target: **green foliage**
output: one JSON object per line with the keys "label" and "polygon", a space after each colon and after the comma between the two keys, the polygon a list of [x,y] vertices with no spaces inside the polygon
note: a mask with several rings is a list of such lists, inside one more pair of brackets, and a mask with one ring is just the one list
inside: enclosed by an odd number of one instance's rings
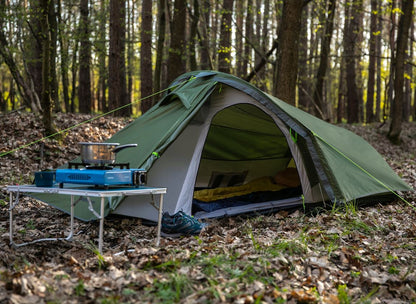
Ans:
{"label": "green foliage", "polygon": [[173,273],[169,275],[168,280],[157,280],[153,282],[150,286],[146,288],[146,294],[151,294],[161,300],[165,303],[174,303],[179,302],[182,297],[188,294],[192,291],[192,285],[190,280],[187,275]]}
{"label": "green foliage", "polygon": [[349,304],[351,303],[351,299],[348,294],[348,289],[346,285],[339,285],[337,289],[338,295],[338,299],[340,304]]}
{"label": "green foliage", "polygon": [[99,251],[97,247],[92,243],[90,243],[87,247],[91,252],[95,254],[96,258],[97,258],[98,266],[100,270],[107,267],[107,263],[104,258],[103,256]]}
{"label": "green foliage", "polygon": [[80,296],[86,295],[85,294],[85,287],[84,282],[83,280],[79,280],[75,287],[74,288],[75,295]]}

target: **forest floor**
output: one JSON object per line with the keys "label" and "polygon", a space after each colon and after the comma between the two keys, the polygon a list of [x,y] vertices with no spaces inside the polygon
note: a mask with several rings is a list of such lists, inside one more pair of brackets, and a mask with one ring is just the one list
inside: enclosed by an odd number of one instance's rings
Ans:
{"label": "forest floor", "polygon": [[[408,203],[399,200],[382,204],[375,201],[371,206],[357,206],[349,203],[344,207],[321,208],[312,213],[299,209],[252,217],[234,217],[212,220],[198,237],[162,238],[160,247],[154,247],[156,228],[143,225],[139,219],[109,215],[105,220],[104,255],[98,254],[95,245],[97,241],[98,223],[75,221],[77,234],[71,242],[42,242],[16,249],[9,246],[8,194],[1,189],[0,199],[0,303],[226,303],[408,303],[416,301],[416,214],[414,193],[404,194]],[[77,143],[81,141],[103,141],[128,123],[126,119],[110,117],[100,119],[73,129],[58,140],[48,139],[43,146],[37,143],[1,157],[0,188],[9,184],[31,183],[36,170],[59,167],[79,153]],[[393,169],[415,189],[416,183],[416,123],[406,123],[403,127],[401,146],[392,146],[385,136],[387,125],[342,125],[366,139],[382,154]],[[69,225],[69,216],[43,203],[22,197],[24,204],[17,205],[15,229],[17,242],[46,235],[60,236],[62,230]],[[0,154],[42,138],[42,127],[33,115],[15,112],[0,117]],[[89,118],[87,115],[66,115],[55,117],[58,129],[65,129]]]}

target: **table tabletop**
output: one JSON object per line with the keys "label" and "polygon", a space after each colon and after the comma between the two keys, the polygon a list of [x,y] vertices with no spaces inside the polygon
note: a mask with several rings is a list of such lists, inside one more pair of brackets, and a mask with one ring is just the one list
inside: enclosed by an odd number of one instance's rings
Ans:
{"label": "table tabletop", "polygon": [[9,185],[4,188],[10,192],[35,193],[44,193],[59,194],[74,195],[96,197],[128,196],[135,195],[158,194],[164,194],[167,192],[167,188],[142,186],[136,187],[118,187],[105,189],[101,188],[97,188],[89,186],[66,186],[62,188],[57,186],[49,187],[38,187],[35,185]]}

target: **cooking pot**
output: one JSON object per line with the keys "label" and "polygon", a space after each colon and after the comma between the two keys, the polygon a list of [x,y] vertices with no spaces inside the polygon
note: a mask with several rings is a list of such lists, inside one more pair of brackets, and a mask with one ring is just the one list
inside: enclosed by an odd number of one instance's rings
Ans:
{"label": "cooking pot", "polygon": [[80,142],[81,150],[81,155],[82,163],[91,164],[97,164],[102,165],[111,164],[115,163],[116,153],[126,148],[135,147],[138,145],[136,144],[131,144],[119,145],[119,143],[104,143],[84,142]]}

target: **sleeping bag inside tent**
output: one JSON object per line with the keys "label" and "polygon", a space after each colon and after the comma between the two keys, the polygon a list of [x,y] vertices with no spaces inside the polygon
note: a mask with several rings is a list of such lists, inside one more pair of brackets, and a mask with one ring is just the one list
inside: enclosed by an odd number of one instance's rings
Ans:
{"label": "sleeping bag inside tent", "polygon": [[[137,143],[139,149],[127,149],[117,153],[117,161],[130,164],[130,168],[142,168],[147,170],[147,186],[167,187],[167,193],[164,198],[164,210],[172,214],[181,211],[199,218],[205,218],[275,210],[299,205],[331,201],[339,203],[364,199],[377,200],[398,191],[407,191],[412,189],[394,173],[378,152],[362,138],[343,128],[332,125],[263,92],[247,82],[228,74],[211,71],[198,71],[183,74],[171,84],[167,93],[156,105],[107,141],[123,144]],[[157,220],[157,211],[152,204],[152,197],[141,196],[109,201],[106,212],[138,217],[153,221]],[[75,211],[77,217],[84,220],[95,219],[94,215],[79,203]],[[66,212],[65,205],[59,200],[44,196],[43,200]]]}

